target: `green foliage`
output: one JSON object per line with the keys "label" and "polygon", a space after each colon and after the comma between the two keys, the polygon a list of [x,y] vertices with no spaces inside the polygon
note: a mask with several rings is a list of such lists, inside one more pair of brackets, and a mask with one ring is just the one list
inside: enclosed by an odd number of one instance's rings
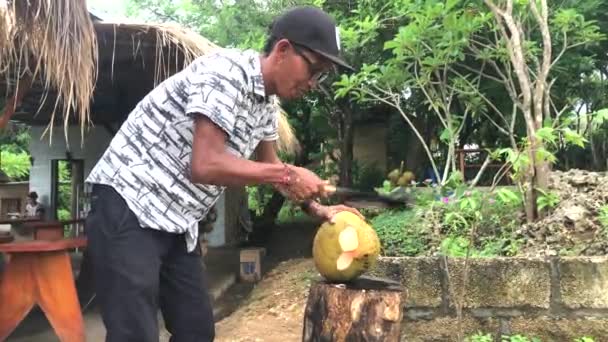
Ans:
{"label": "green foliage", "polygon": [[60,161],[58,164],[58,195],[57,212],[57,216],[59,220],[67,220],[72,218],[71,207],[71,200],[72,196],[71,185],[71,172],[70,163],[66,161]]}
{"label": "green foliage", "polygon": [[543,195],[538,196],[537,199],[537,205],[539,210],[544,210],[545,208],[552,209],[556,207],[559,204],[560,200],[559,196],[556,192],[545,191],[541,189],[536,189]]}
{"label": "green foliage", "polygon": [[271,186],[267,185],[258,185],[260,186],[246,187],[246,189],[248,196],[248,204],[249,208],[255,216],[260,216],[263,212],[265,204],[269,201],[273,194],[274,190]]}
{"label": "green foliage", "polygon": [[412,211],[387,211],[373,218],[370,223],[376,231],[381,241],[382,250],[380,254],[388,256],[415,256],[425,251],[428,246],[427,234],[422,226],[416,223],[420,218],[420,214]]}
{"label": "green foliage", "polygon": [[27,180],[31,166],[30,161],[30,157],[28,153],[24,152],[12,152],[9,150],[0,150],[1,157],[1,161],[0,168],[14,181],[22,181]]}
{"label": "green foliage", "polygon": [[604,234],[608,239],[608,204],[607,204],[599,208],[599,217],[600,225],[601,223],[603,230]]}
{"label": "green foliage", "polygon": [[9,125],[9,127],[3,131],[0,132],[0,145],[2,150],[9,151],[16,153],[21,152],[27,152],[28,150],[30,138],[29,131],[27,127],[16,125]]}
{"label": "green foliage", "polygon": [[296,4],[311,3],[311,1],[292,1],[280,0],[264,2],[243,1],[225,2],[220,2],[212,0],[203,0],[199,1],[189,0],[174,1],[170,0],[127,0],[127,16],[136,17],[146,20],[169,22],[176,22],[192,29],[221,46],[232,47],[261,49],[266,39],[266,31],[271,21],[273,16],[288,5]]}
{"label": "green foliage", "polygon": [[479,332],[469,337],[465,338],[465,342],[494,342],[494,340],[491,334],[488,333],[486,334]]}
{"label": "green foliage", "polygon": [[517,335],[507,336],[503,336],[501,342],[541,342],[541,340],[535,337],[527,337],[523,335]]}
{"label": "green foliage", "polygon": [[307,214],[303,212],[299,206],[295,205],[291,202],[285,202],[280,211],[276,220],[277,224],[283,224],[288,222],[292,222],[308,218]]}
{"label": "green foliage", "polygon": [[[361,190],[368,191],[372,191],[376,185],[382,183],[384,179],[384,172],[378,167],[372,164],[365,164],[361,166],[354,168],[353,173],[353,187]],[[356,161],[354,161],[357,165]]]}
{"label": "green foliage", "polygon": [[575,342],[595,342],[595,339],[593,337],[589,337],[585,336],[584,337],[578,338],[573,341]]}
{"label": "green foliage", "polygon": [[[522,195],[517,190],[502,187],[493,192],[475,189],[468,189],[461,179],[461,175],[456,173],[450,175],[447,187],[419,187],[410,189],[412,196],[415,196],[416,204],[412,209],[401,211],[390,211],[382,213],[371,220],[372,225],[378,233],[386,255],[403,255],[412,256],[436,253],[453,257],[465,257],[467,254],[472,257],[515,256],[523,242],[516,232],[522,222]],[[392,185],[386,180],[382,189],[388,190]],[[471,231],[477,229],[473,241],[471,241]]]}
{"label": "green foliage", "polygon": [[1,152],[0,168],[14,181],[24,181],[28,179],[31,165],[28,151],[30,135],[27,126],[21,125],[9,124],[8,127],[0,132],[0,154]]}
{"label": "green foliage", "polygon": [[[503,335],[500,341],[503,342],[541,342],[541,339],[535,337],[531,337],[524,335],[518,334],[509,336]],[[494,342],[494,339],[490,333],[485,333],[479,332],[466,338],[465,337],[465,342]],[[573,342],[596,342],[592,337],[588,337],[584,336],[573,340]]]}

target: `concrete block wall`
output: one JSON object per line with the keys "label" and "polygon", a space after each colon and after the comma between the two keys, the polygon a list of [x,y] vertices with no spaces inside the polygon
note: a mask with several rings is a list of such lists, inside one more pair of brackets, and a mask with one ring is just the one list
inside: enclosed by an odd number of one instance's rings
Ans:
{"label": "concrete block wall", "polygon": [[406,288],[402,341],[456,341],[459,325],[469,335],[481,331],[499,336],[503,334],[526,334],[540,338],[544,341],[570,341],[583,336],[592,336],[597,341],[608,341],[608,257],[534,258],[504,258],[468,259],[468,283],[464,289],[463,320],[457,318],[456,304],[460,300],[464,282],[464,259],[430,258],[392,258],[382,257],[371,274],[399,281]]}

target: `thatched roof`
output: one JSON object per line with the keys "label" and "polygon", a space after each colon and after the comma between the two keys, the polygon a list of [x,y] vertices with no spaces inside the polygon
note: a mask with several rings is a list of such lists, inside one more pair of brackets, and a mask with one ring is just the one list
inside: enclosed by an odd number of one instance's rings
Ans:
{"label": "thatched roof", "polygon": [[[196,35],[192,36],[176,27],[157,25],[142,25],[96,22],[93,26],[96,34],[98,49],[97,71],[90,103],[90,119],[96,124],[111,124],[121,122],[138,101],[150,91],[159,82],[197,56],[204,54],[218,47],[202,37]],[[47,125],[50,121],[58,92],[55,87],[48,87],[39,74],[23,99],[23,102],[12,118],[33,125]],[[16,83],[16,77],[4,78],[0,79],[0,91],[4,91],[9,86],[9,94],[13,94]],[[72,108],[69,119],[72,124],[80,122],[83,118]],[[64,105],[55,118],[56,123],[63,123]],[[87,80],[76,80],[78,86]],[[66,65],[63,70],[69,70],[70,66]],[[42,99],[46,92],[48,98]],[[39,107],[43,102],[43,108]]]}
{"label": "thatched roof", "polygon": [[[80,125],[83,129],[91,123],[104,126],[110,129],[118,127],[135,106],[156,84],[184,67],[196,58],[220,47],[201,36],[177,26],[161,24],[117,23],[101,21],[88,13],[82,0],[30,0],[31,6],[16,5],[26,3],[19,1],[3,9],[0,3],[0,90],[4,104],[13,97],[19,83],[33,74],[32,83],[11,119],[33,125],[44,125],[50,128],[56,125]],[[284,150],[294,150],[298,145],[284,114],[281,118],[280,147]]]}

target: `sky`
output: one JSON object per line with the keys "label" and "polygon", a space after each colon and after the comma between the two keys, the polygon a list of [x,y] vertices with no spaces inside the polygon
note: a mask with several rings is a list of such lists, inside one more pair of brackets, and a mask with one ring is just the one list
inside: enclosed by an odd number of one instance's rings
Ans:
{"label": "sky", "polygon": [[105,20],[112,21],[112,19],[124,19],[126,10],[125,0],[88,0],[87,2],[88,6],[87,7]]}

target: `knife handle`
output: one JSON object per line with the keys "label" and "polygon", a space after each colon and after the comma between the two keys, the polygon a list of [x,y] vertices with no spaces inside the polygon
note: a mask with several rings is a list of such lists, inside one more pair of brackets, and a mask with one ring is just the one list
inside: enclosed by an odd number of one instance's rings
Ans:
{"label": "knife handle", "polygon": [[337,187],[333,185],[329,184],[323,184],[325,185],[321,185],[321,190],[327,194],[332,194],[336,192],[337,191]]}

